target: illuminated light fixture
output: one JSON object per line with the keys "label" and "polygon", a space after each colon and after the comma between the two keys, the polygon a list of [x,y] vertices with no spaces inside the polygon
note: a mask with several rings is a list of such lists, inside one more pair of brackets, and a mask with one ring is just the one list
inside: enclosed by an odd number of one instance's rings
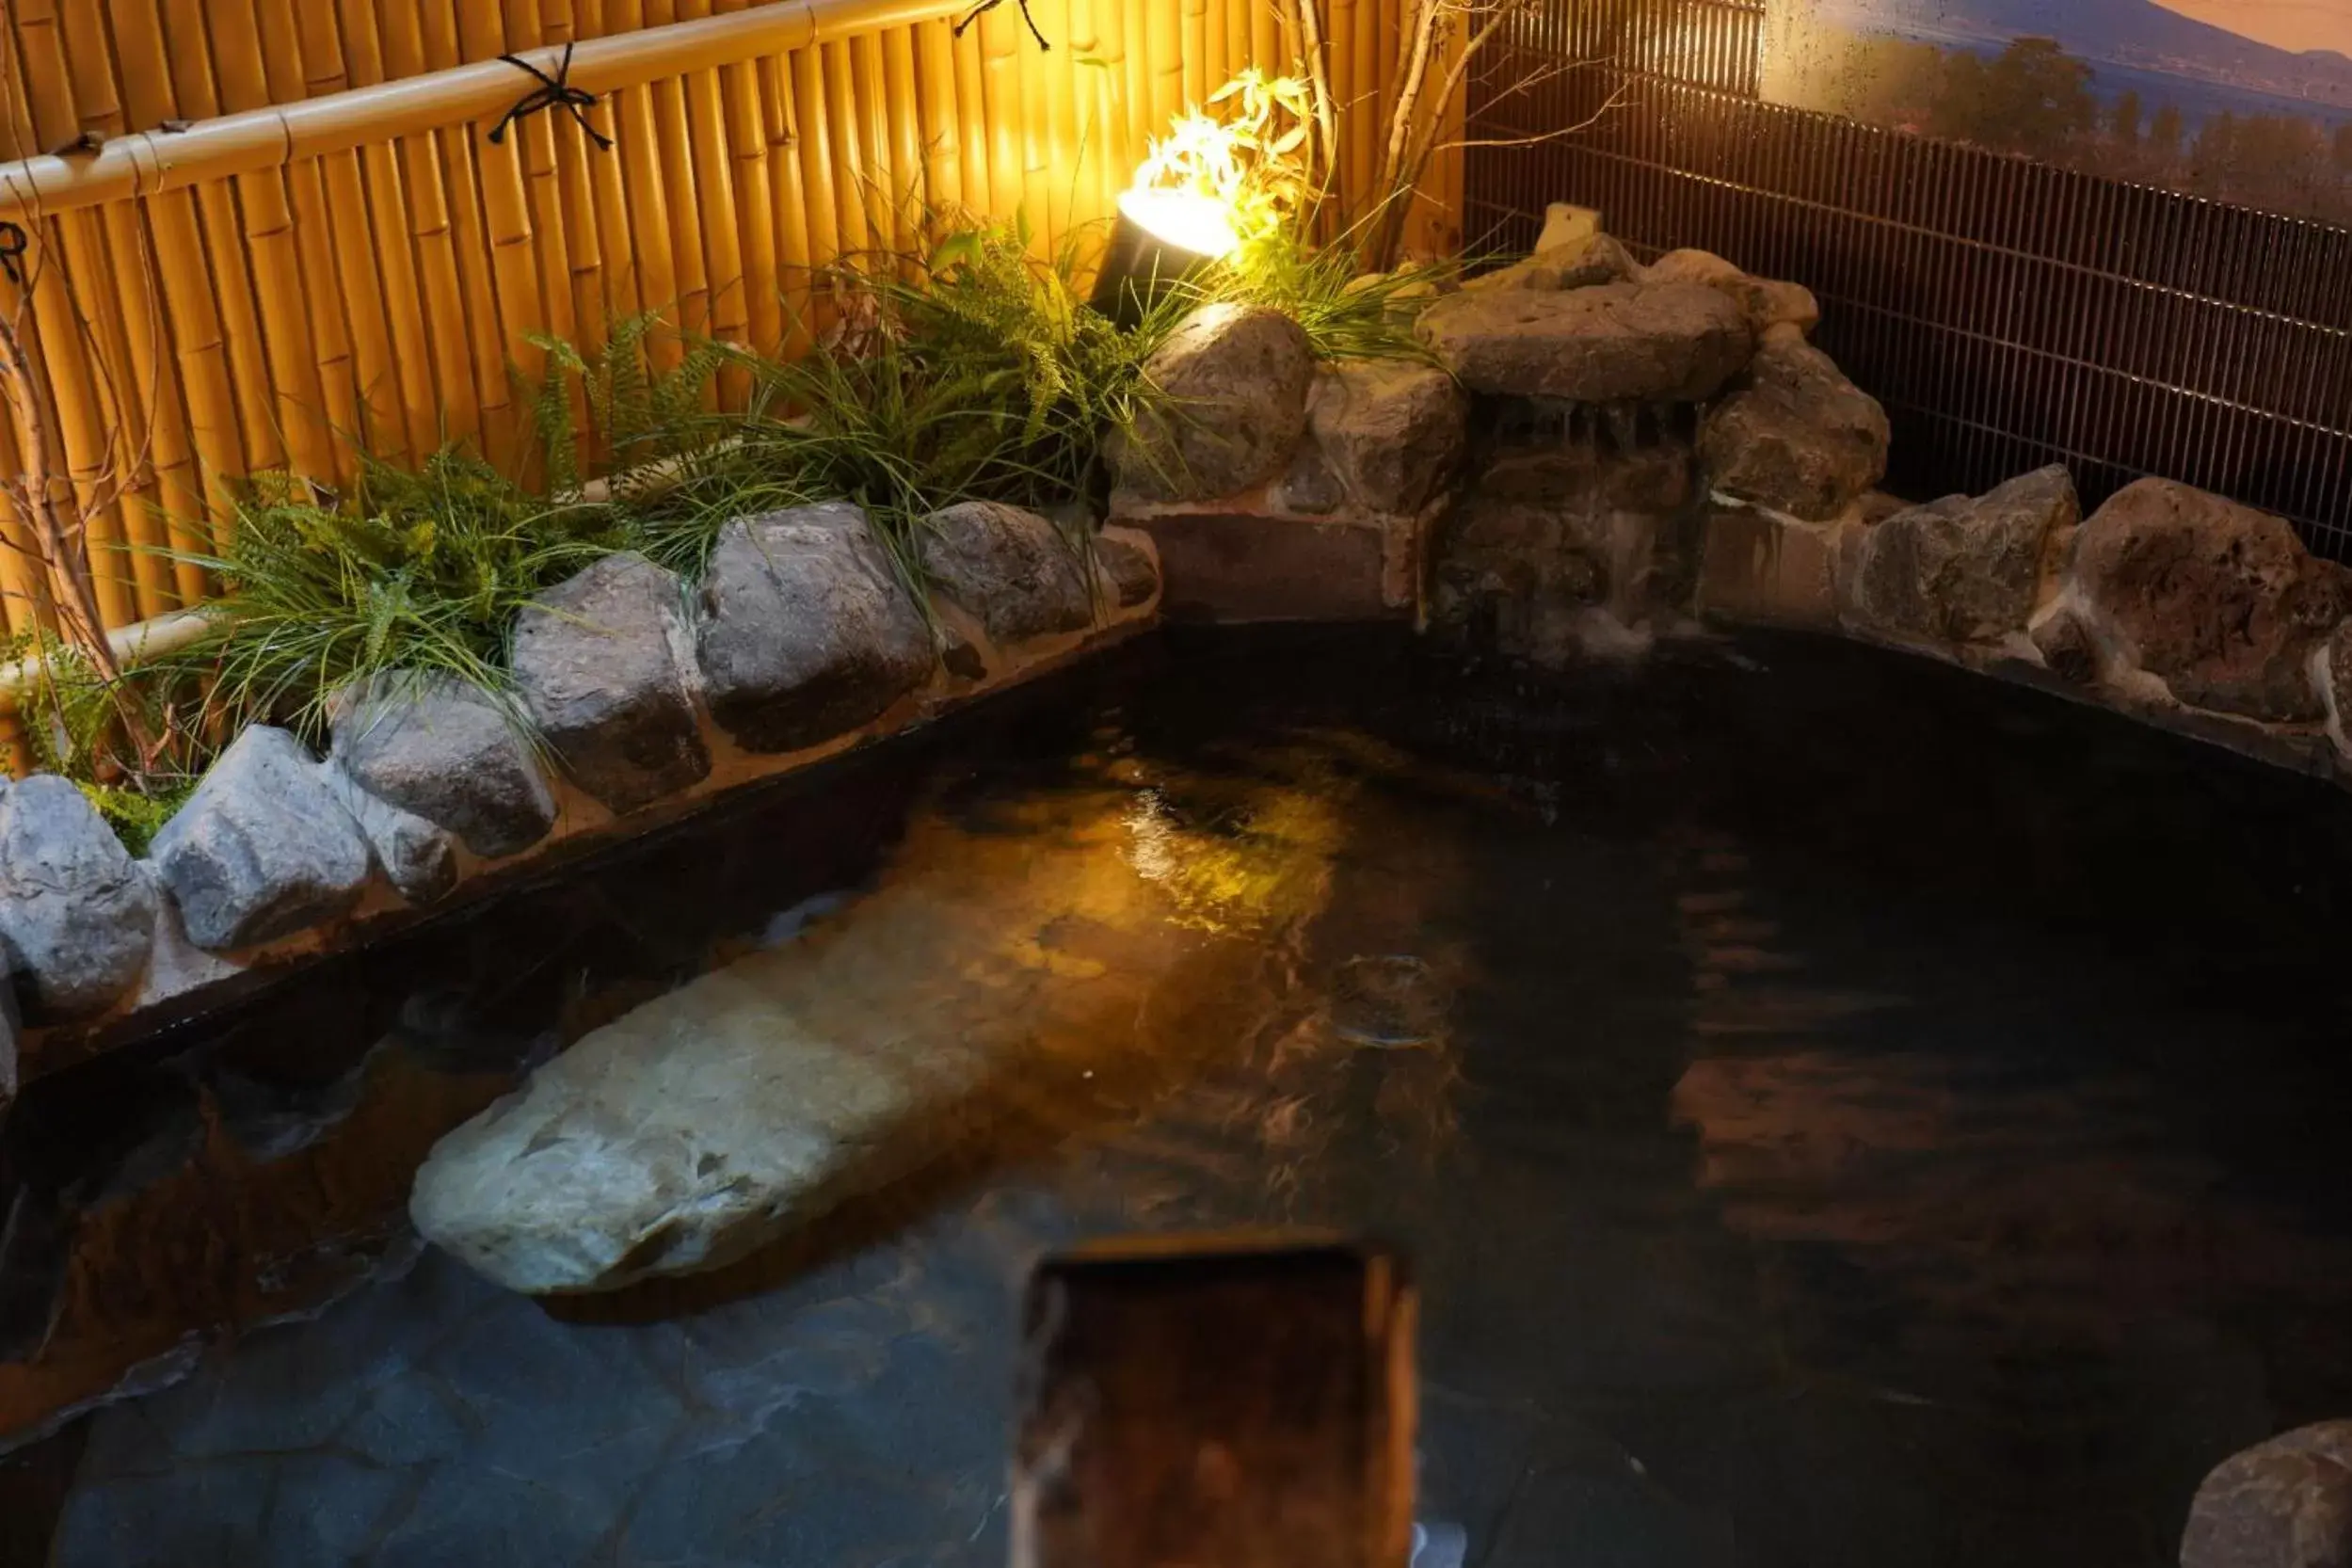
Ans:
{"label": "illuminated light fixture", "polygon": [[1218,261],[1231,254],[1240,245],[1229,207],[1219,199],[1196,192],[1156,189],[1131,189],[1122,195],[1117,203],[1122,216],[1132,220],[1160,243],[1202,258]]}
{"label": "illuminated light fixture", "polygon": [[1118,198],[1116,218],[1091,298],[1092,307],[1125,326],[1136,326],[1167,286],[1233,253],[1240,246],[1229,206],[1219,199],[1194,191],[1132,187]]}

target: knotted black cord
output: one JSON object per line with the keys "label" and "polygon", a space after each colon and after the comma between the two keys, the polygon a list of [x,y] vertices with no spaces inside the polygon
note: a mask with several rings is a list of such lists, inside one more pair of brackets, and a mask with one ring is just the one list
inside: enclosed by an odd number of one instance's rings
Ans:
{"label": "knotted black cord", "polygon": [[614,140],[598,131],[586,117],[585,110],[596,105],[597,96],[573,87],[568,82],[574,43],[568,40],[555,72],[552,76],[528,60],[509,53],[497,58],[528,73],[541,85],[510,107],[487,136],[491,144],[503,143],[508,126],[521,118],[545,109],[560,107],[569,112],[585,135],[602,150],[611,150]]}
{"label": "knotted black cord", "polygon": [[[983,14],[996,8],[1003,0],[979,0],[972,9],[954,24],[952,34],[958,39]],[[1050,52],[1051,47],[1039,29],[1029,8],[1029,0],[1017,0],[1022,18],[1042,52]]]}
{"label": "knotted black cord", "polygon": [[11,220],[0,220],[0,269],[13,286],[23,288],[24,280],[21,262],[29,250],[29,238],[23,226]]}

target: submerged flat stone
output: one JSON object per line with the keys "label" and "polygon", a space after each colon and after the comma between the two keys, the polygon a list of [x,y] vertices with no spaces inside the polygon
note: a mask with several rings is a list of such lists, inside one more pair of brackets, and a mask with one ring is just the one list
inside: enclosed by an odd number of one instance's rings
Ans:
{"label": "submerged flat stone", "polygon": [[1265,936],[1320,904],[1337,817],[1329,793],[1272,789],[1221,809],[1214,835],[1184,828],[1146,795],[1121,790],[1054,799],[1035,831],[969,830],[929,819],[913,830],[896,872],[841,914],[781,948],[729,964],[589,1033],[504,1100],[440,1141],[418,1175],[410,1208],[419,1231],[502,1286],[535,1293],[589,1291],[728,1264],[856,1195],[926,1165],[1010,1104],[1050,1111],[1092,1077],[1115,1078],[1186,1048],[1239,1049],[1245,1027],[1165,1027],[1203,1005],[1259,1005],[1231,964],[1262,952]]}

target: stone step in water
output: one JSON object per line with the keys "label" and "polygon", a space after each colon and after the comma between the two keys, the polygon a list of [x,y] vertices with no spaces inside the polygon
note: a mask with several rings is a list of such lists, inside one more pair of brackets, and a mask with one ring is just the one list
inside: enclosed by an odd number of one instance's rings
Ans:
{"label": "stone step in water", "polygon": [[1123,1082],[1181,1076],[1194,1055],[1244,1049],[1274,994],[1262,975],[1286,933],[1320,905],[1340,816],[1336,791],[1253,785],[1250,796],[1179,817],[1154,790],[1100,786],[1039,797],[1043,822],[968,825],[926,816],[880,886],[788,943],[717,969],[589,1033],[513,1095],[442,1140],[419,1174],[410,1208],[422,1233],[500,1284],[527,1292],[589,1291],[727,1265],[841,1203],[930,1164],[1000,1117],[1066,1114],[1096,1078]]}

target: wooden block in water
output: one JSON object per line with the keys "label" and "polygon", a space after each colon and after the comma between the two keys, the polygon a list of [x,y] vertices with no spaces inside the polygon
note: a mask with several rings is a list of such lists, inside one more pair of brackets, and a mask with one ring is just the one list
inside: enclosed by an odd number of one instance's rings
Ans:
{"label": "wooden block in water", "polygon": [[1118,1241],[1048,1259],[1033,1274],[1025,1305],[1021,1399],[1013,1482],[1012,1568],[1405,1568],[1412,1547],[1415,1302],[1401,1261],[1381,1247],[1322,1238],[1219,1236]]}

